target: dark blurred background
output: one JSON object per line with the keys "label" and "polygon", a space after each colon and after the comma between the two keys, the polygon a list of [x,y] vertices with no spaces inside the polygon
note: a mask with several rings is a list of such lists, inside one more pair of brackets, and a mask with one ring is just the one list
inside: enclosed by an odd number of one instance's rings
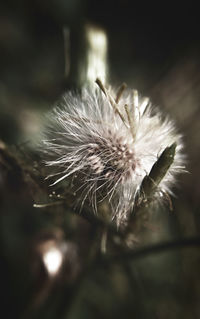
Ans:
{"label": "dark blurred background", "polygon": [[[185,238],[199,235],[200,225],[200,163],[200,34],[199,11],[192,3],[179,3],[161,2],[157,5],[143,1],[139,4],[129,0],[113,1],[70,0],[28,1],[23,0],[15,1],[0,1],[0,139],[6,144],[17,148],[31,143],[40,129],[42,114],[51,109],[53,104],[67,88],[77,85],[78,70],[77,65],[86,51],[82,37],[84,25],[88,23],[102,28],[108,36],[108,50],[109,82],[117,86],[125,82],[131,87],[137,88],[142,95],[149,96],[153,104],[161,106],[175,120],[184,140],[188,173],[180,177],[173,201],[174,213],[162,213],[161,226],[157,228],[158,216],[155,221],[157,230],[152,230],[152,240]],[[132,265],[135,280],[131,289],[129,285],[129,280],[115,264],[111,274],[103,268],[87,280],[84,291],[79,292],[75,305],[66,318],[117,318],[122,315],[126,318],[200,318],[200,278],[199,271],[200,253],[198,248],[188,248],[181,252],[165,253],[153,258],[145,257]],[[2,301],[7,314],[4,318],[26,318],[25,309],[34,295],[48,294],[51,284],[47,283],[48,288],[43,289],[44,279],[37,274],[38,265],[32,268],[32,264],[36,263],[33,251],[40,241],[51,240],[62,243],[60,232],[63,226],[56,208],[53,217],[50,212],[46,216],[33,209],[33,197],[21,184],[20,178],[1,169],[0,174],[0,223],[1,283]],[[86,224],[81,235],[71,220],[65,224],[70,241],[75,242],[82,255],[93,237]],[[59,318],[55,309],[47,304],[40,318]],[[64,28],[70,31],[69,49],[67,52]],[[70,59],[70,71],[66,75],[66,57],[69,53]],[[57,289],[50,299],[56,303]],[[42,295],[41,300],[47,298]]]}

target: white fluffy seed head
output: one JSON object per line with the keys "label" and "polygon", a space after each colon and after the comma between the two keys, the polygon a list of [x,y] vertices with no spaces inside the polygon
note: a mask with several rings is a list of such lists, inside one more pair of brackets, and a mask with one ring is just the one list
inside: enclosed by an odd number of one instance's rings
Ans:
{"label": "white fluffy seed head", "polygon": [[115,95],[111,90],[105,94],[98,87],[83,88],[81,93],[68,92],[64,95],[61,103],[54,109],[49,118],[48,124],[44,133],[45,137],[43,144],[44,150],[47,156],[46,165],[53,167],[51,175],[55,178],[54,185],[71,176],[77,178],[81,191],[82,205],[86,199],[90,202],[94,210],[98,210],[97,203],[105,198],[109,201],[111,209],[111,218],[116,218],[118,225],[127,217],[134,204],[134,199],[143,179],[150,171],[153,165],[165,148],[176,142],[177,144],[175,159],[168,172],[160,184],[158,193],[163,192],[171,192],[170,187],[174,183],[176,173],[182,170],[183,162],[181,136],[177,134],[173,122],[167,118],[163,119],[159,110],[152,107],[146,98],[139,98],[136,91],[126,90],[116,104]]}

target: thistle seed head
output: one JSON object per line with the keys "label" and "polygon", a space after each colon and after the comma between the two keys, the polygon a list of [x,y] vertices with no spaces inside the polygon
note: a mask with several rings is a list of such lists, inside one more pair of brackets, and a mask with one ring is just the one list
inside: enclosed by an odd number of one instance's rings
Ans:
{"label": "thistle seed head", "polygon": [[153,165],[165,148],[176,142],[177,146],[174,161],[169,170],[159,185],[159,190],[171,193],[170,187],[174,183],[176,174],[183,169],[183,161],[181,136],[176,133],[174,123],[170,120],[162,117],[160,111],[152,107],[147,98],[139,98],[137,91],[127,90],[117,94],[111,89],[107,90],[99,83],[100,89],[96,86],[82,89],[81,93],[68,92],[63,97],[62,101],[49,116],[48,124],[44,132],[43,148],[46,155],[45,163],[53,169],[49,177],[55,178],[54,185],[71,176],[76,180],[82,195],[78,199],[83,204],[87,198],[96,213],[98,209],[98,202],[107,198],[111,208],[111,218],[116,218],[118,224],[124,221],[133,207],[136,194],[141,185],[143,179],[150,171]]}
{"label": "thistle seed head", "polygon": [[88,157],[87,159],[90,164],[91,173],[97,176],[101,176],[101,178],[105,180],[109,180],[113,182],[117,182],[119,178],[124,181],[129,178],[136,165],[134,156],[133,151],[128,143],[123,142],[123,137],[118,134],[118,137],[115,133],[114,135],[110,129],[105,134],[104,139],[98,138],[95,140],[94,144],[89,145],[88,150]]}

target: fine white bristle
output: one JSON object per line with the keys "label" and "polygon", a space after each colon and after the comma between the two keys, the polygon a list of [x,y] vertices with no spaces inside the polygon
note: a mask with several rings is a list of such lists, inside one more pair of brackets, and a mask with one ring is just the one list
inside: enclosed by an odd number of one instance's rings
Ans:
{"label": "fine white bristle", "polygon": [[84,88],[80,94],[69,92],[64,95],[61,103],[54,109],[49,118],[47,127],[44,132],[44,140],[43,145],[46,155],[46,165],[51,166],[55,169],[50,177],[55,176],[54,185],[71,175],[77,178],[82,194],[81,199],[83,203],[87,198],[96,211],[97,201],[107,197],[111,207],[111,218],[116,218],[118,225],[126,218],[133,206],[135,195],[145,175],[149,173],[153,165],[165,148],[176,142],[177,146],[174,162],[161,183],[159,191],[170,192],[170,187],[174,183],[176,173],[182,171],[183,161],[181,136],[177,134],[173,122],[167,118],[163,120],[158,109],[152,108],[147,98],[140,98],[137,91],[125,90],[116,105],[115,94],[110,90],[104,92],[96,86],[88,88]]}

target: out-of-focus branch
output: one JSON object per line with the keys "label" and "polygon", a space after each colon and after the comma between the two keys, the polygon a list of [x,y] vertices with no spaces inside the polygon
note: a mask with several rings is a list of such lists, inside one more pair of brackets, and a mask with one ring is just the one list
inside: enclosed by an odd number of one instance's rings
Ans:
{"label": "out-of-focus branch", "polygon": [[141,248],[133,250],[126,251],[119,254],[107,256],[102,256],[102,263],[106,265],[107,264],[114,262],[122,263],[127,261],[130,260],[134,260],[148,256],[173,250],[186,248],[187,247],[196,247],[200,246],[200,237],[194,237],[190,238],[184,238],[174,241],[162,242],[158,244],[149,245],[146,247]]}
{"label": "out-of-focus branch", "polygon": [[93,84],[97,77],[100,77],[105,84],[107,81],[108,70],[107,57],[107,46],[108,46],[106,33],[103,29],[90,24],[86,25],[82,24],[79,28],[73,28],[69,30],[68,28],[64,28],[65,57],[65,74],[67,82],[72,84],[79,88],[89,84]]}

